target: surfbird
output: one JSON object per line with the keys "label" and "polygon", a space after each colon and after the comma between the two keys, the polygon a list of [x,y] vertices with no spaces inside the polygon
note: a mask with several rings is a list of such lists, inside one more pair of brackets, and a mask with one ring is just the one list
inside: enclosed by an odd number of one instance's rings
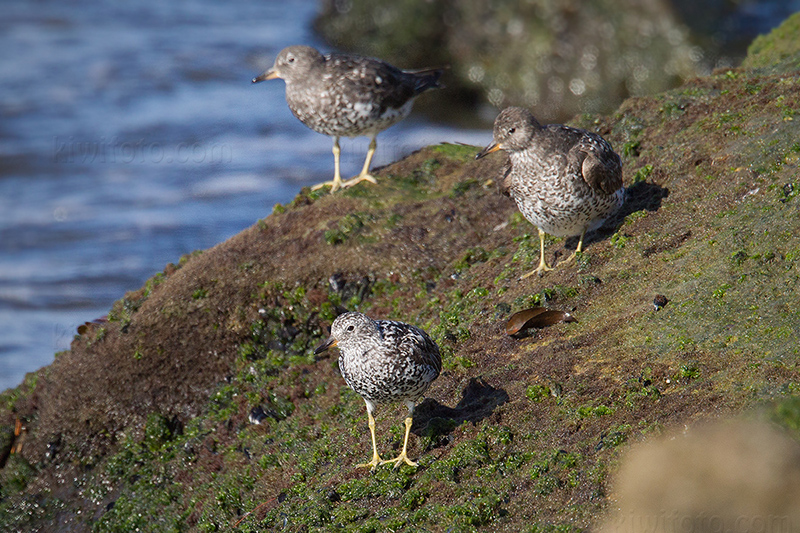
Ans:
{"label": "surfbird", "polygon": [[597,134],[580,129],[554,124],[542,126],[526,108],[510,107],[503,110],[494,121],[493,142],[476,155],[476,160],[501,149],[508,153],[511,167],[505,179],[505,184],[523,215],[538,228],[540,244],[540,261],[537,268],[521,278],[551,270],[545,261],[544,244],[545,234],[563,237],[581,235],[576,250],[566,261],[571,261],[582,251],[584,235],[598,228],[621,207],[624,197],[621,160],[607,141]]}
{"label": "surfbird", "polygon": [[[278,55],[272,67],[251,81],[254,83],[277,78],[285,80],[287,103],[293,114],[304,124],[315,131],[333,137],[334,180],[315,185],[314,190],[330,184],[332,192],[341,187],[348,187],[365,180],[376,184],[374,177],[369,174],[369,167],[376,148],[376,135],[406,117],[410,113],[414,99],[427,90],[439,87],[438,81],[443,69],[425,69],[414,71],[404,71],[377,59],[347,54],[322,54],[312,47],[298,45],[285,48]],[[343,182],[340,173],[340,137],[353,137],[368,136],[370,142],[364,166],[358,176]]]}
{"label": "surfbird", "polygon": [[[375,469],[378,464],[394,463],[396,469],[402,462],[412,466],[419,466],[407,457],[407,446],[415,404],[423,395],[432,381],[437,378],[441,370],[441,359],[437,344],[422,330],[406,323],[384,320],[374,320],[359,312],[346,312],[336,318],[332,324],[330,337],[314,351],[316,355],[335,345],[340,349],[339,368],[348,386],[361,396],[366,404],[373,451],[372,461],[357,466]],[[374,411],[375,405],[403,401],[408,408],[402,451],[398,457],[386,460],[380,458],[376,447]]]}

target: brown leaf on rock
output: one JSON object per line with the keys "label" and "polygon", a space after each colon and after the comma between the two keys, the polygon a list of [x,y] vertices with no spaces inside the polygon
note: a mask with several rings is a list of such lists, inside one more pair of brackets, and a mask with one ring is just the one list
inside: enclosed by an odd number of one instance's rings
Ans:
{"label": "brown leaf on rock", "polygon": [[557,310],[552,310],[541,307],[534,307],[514,313],[507,321],[505,330],[508,335],[515,335],[524,329],[547,327],[562,322],[578,322],[570,313]]}
{"label": "brown leaf on rock", "polygon": [[95,319],[90,322],[86,322],[78,327],[77,330],[78,335],[83,335],[89,331],[92,328],[97,325],[103,324],[109,321],[106,314],[102,317]]}

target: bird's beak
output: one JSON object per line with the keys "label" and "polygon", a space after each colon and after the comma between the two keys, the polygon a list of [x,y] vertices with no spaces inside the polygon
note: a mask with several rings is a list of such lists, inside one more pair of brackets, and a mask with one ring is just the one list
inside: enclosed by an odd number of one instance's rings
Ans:
{"label": "bird's beak", "polygon": [[337,346],[337,341],[333,337],[329,337],[328,339],[314,350],[314,354],[317,355],[327,350],[331,347]]}
{"label": "bird's beak", "polygon": [[267,80],[271,80],[280,77],[280,73],[276,69],[272,68],[263,73],[257,77],[253,78],[252,83],[255,83]]}
{"label": "bird's beak", "polygon": [[502,145],[498,143],[492,143],[481,151],[475,157],[476,160],[482,158],[491,153],[502,149]]}

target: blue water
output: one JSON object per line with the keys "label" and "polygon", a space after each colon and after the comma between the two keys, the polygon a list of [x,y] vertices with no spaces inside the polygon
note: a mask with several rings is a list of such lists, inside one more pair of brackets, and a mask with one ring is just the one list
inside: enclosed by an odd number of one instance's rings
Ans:
{"label": "blue water", "polygon": [[[19,383],[25,374],[51,362],[55,352],[68,348],[78,325],[106,314],[114,301],[183,254],[216,245],[271,213],[273,204],[289,202],[302,186],[330,179],[333,167],[330,139],[305,128],[288,112],[281,81],[250,84],[252,77],[270,66],[277,52],[288,44],[306,43],[330,51],[309,29],[317,7],[316,0],[274,2],[191,0],[178,1],[144,0],[129,4],[112,0],[5,0],[0,21],[0,319],[0,391]],[[391,162],[424,145],[445,140],[481,144],[491,138],[488,131],[463,131],[431,124],[414,114],[407,120],[380,135],[374,166]],[[368,140],[342,141],[344,175],[360,171]]]}

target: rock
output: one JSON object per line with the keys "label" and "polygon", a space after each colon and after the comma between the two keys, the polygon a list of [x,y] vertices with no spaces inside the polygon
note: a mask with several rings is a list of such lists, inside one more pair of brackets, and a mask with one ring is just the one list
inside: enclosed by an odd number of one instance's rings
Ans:
{"label": "rock", "polygon": [[[724,2],[679,2],[663,0],[636,2],[609,0],[519,2],[515,0],[446,2],[423,0],[372,1],[368,0],[325,0],[315,26],[336,47],[382,58],[405,67],[448,65],[452,68],[445,81],[449,90],[429,98],[428,109],[435,113],[449,97],[454,105],[476,104],[501,108],[513,105],[535,108],[537,118],[560,123],[579,113],[609,113],[626,97],[653,94],[673,87],[716,66],[733,66],[744,54],[744,47],[755,34],[751,27]],[[786,7],[775,6],[776,13],[790,13]]]}

